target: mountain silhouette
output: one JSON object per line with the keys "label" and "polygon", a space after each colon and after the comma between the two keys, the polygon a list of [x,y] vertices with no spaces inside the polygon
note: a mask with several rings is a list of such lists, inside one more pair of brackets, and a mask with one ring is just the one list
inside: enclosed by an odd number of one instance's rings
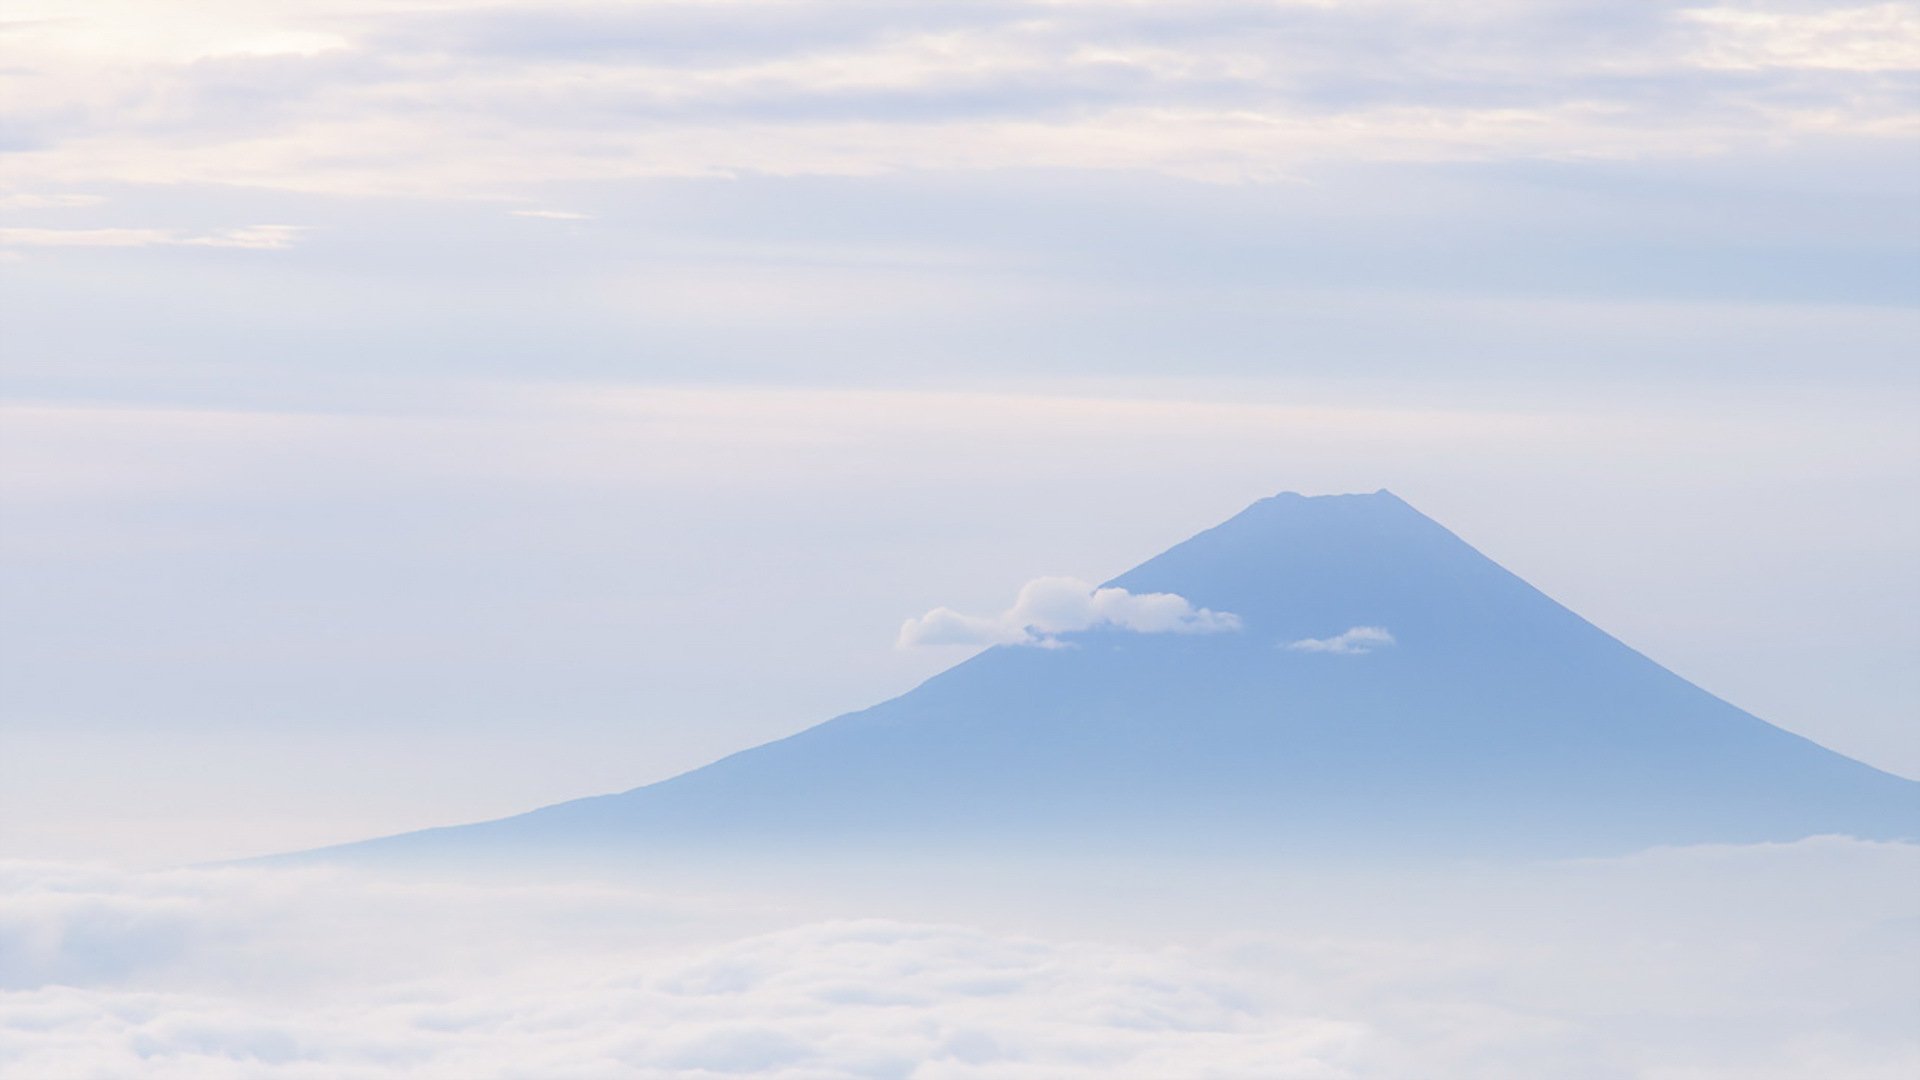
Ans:
{"label": "mountain silhouette", "polygon": [[1259,849],[1564,855],[1626,851],[1661,843],[1785,841],[1827,832],[1886,839],[1920,836],[1920,784],[1866,766],[1758,719],[1688,683],[1539,592],[1386,490],[1368,495],[1270,497],[1111,581],[1133,592],[1175,592],[1196,606],[1239,616],[1239,630],[1207,634],[1139,633],[1110,628],[1062,634],[1057,647],[994,646],[899,697],[658,783],[489,822],[389,837],[328,852],[375,856],[798,850],[813,847],[1106,851]]}

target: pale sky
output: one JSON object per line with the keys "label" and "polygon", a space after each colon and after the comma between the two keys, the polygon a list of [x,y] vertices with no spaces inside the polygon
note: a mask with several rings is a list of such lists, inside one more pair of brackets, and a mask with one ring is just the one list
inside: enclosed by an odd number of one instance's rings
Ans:
{"label": "pale sky", "polygon": [[1275,491],[1393,490],[1559,600],[1734,704],[1887,769],[1920,778],[1920,371],[1920,4],[1358,3],[213,3],[14,3],[0,29],[0,551],[0,856],[191,859],[271,851],[488,816],[646,782],[904,690],[967,650],[894,648],[901,621],[936,607],[1000,612],[1037,576],[1102,580]]}

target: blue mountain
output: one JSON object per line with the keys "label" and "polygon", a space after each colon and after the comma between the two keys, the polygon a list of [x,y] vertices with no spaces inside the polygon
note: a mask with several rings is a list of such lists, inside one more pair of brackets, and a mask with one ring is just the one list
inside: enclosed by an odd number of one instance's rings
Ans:
{"label": "blue mountain", "polygon": [[[1133,592],[1169,592],[1242,621],[1238,632],[1187,635],[1103,629],[1063,635],[1062,647],[995,646],[894,699],[644,788],[565,803],[502,820],[375,840],[333,852],[372,856],[794,851],[816,848],[1021,851],[1374,851],[1565,854],[1625,851],[1662,843],[1785,841],[1822,833],[1908,839],[1920,836],[1920,784],[1882,772],[1764,722],[1695,687],[1543,595],[1390,493],[1272,497],[1111,581]],[[1385,630],[1347,651],[1287,647],[1358,627]]]}

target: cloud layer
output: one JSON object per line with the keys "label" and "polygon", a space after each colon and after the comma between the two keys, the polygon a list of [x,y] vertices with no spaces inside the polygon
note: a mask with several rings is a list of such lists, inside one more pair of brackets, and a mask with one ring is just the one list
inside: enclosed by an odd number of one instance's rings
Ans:
{"label": "cloud layer", "polygon": [[1237,615],[1196,607],[1179,595],[1168,593],[1135,594],[1119,587],[1097,587],[1076,578],[1053,576],[1034,579],[1023,586],[1013,607],[995,616],[970,616],[942,606],[903,623],[896,642],[899,648],[933,645],[990,645],[1001,644],[1058,646],[1062,634],[1104,627],[1140,633],[1214,633],[1238,630],[1241,624]]}
{"label": "cloud layer", "polygon": [[1920,68],[1916,5],[1609,4],[1579,0],[1535,4],[1269,3],[1240,0],[1153,6],[1110,0],[892,6],[813,0],[745,16],[734,2],[609,6],[584,4],[133,4],[99,0],[26,10],[0,43],[0,88],[10,92],[20,182],[241,183],[310,191],[499,194],[539,182],[746,173],[863,175],[900,169],[1137,168],[1215,180],[1273,179],[1320,160],[1429,161],[1692,155],[1809,136],[1913,137],[1917,112],[1896,75]]}
{"label": "cloud layer", "polygon": [[[140,874],[47,865],[0,864],[0,1072],[43,1080],[135,1075],[156,1080],[505,1080],[705,1080],[722,1075],[786,1080],[1215,1077],[1224,1080],[1353,1080],[1401,1076],[1599,1080],[1618,1078],[1904,1080],[1920,1062],[1920,1045],[1900,1009],[1920,947],[1909,889],[1920,849],[1828,839],[1792,845],[1677,850],[1624,859],[1398,882],[1322,878],[1321,912],[1301,905],[1298,875],[1270,883],[1244,870],[1153,893],[1129,912],[1101,880],[1019,896],[1022,929],[966,918],[919,901],[833,901],[656,891],[607,883],[396,882],[318,871],[207,871]],[[905,910],[862,915],[859,904]]]}

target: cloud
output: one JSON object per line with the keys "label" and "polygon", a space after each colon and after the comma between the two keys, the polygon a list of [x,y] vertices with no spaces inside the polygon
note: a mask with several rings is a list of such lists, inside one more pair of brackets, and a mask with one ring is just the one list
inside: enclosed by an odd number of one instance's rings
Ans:
{"label": "cloud", "polygon": [[191,246],[262,250],[284,250],[290,248],[306,227],[293,225],[263,224],[197,234],[174,229],[127,227],[77,228],[16,227],[0,228],[0,246],[108,248],[125,248],[159,246]]}
{"label": "cloud", "polygon": [[1142,633],[1213,633],[1240,630],[1241,622],[1235,614],[1194,607],[1187,599],[1172,593],[1134,593],[1119,587],[1097,587],[1079,579],[1068,577],[1040,577],[1023,586],[1013,607],[995,617],[970,616],[942,606],[903,624],[897,640],[897,646],[1018,644],[1053,647],[1061,643],[1057,635],[1099,628],[1110,628]]}
{"label": "cloud", "polygon": [[1341,654],[1364,654],[1379,647],[1390,646],[1396,643],[1392,634],[1384,628],[1372,626],[1355,626],[1337,635],[1326,638],[1307,638],[1286,643],[1285,648],[1296,651]]}
{"label": "cloud", "polygon": [[63,209],[96,205],[106,201],[103,196],[79,193],[65,193],[43,194],[27,192],[0,195],[0,209],[12,210]]}
{"label": "cloud", "polygon": [[1295,177],[1303,165],[1331,161],[1476,161],[1697,156],[1794,140],[1808,117],[1863,138],[1910,138],[1912,104],[1877,87],[1773,81],[1764,72],[1814,66],[1844,74],[1911,67],[1912,4],[1883,4],[1812,15],[1583,2],[1458,4],[1221,2],[1157,7],[1128,2],[905,5],[877,19],[869,8],[824,0],[783,5],[763,26],[745,26],[732,4],[633,5],[611,9],[521,1],[489,5],[369,3],[346,15],[272,6],[213,12],[203,4],[80,5],[66,18],[21,22],[0,44],[27,149],[14,157],[21,182],[231,183],[331,193],[522,195],[542,181],[758,173],[862,175],[901,170],[1029,167],[1140,170],[1229,182]]}
{"label": "cloud", "polygon": [[780,1080],[1219,1077],[1223,1080],[1359,1080],[1366,1077],[1686,1076],[1694,1080],[1905,1079],[1920,1051],[1901,1010],[1920,938],[1909,899],[1920,848],[1823,838],[1794,844],[1666,850],[1636,857],[1432,877],[1359,879],[1280,868],[1268,880],[1238,864],[1216,879],[1197,863],[1138,900],[1087,866],[1017,883],[958,867],[965,888],[1017,888],[1018,930],[967,913],[968,899],[877,899],[867,882],[842,882],[843,897],[823,900],[555,879],[498,883],[388,880],[329,870],[200,870],[140,874],[51,864],[0,864],[0,1058],[7,1074],[46,1080],[122,1075],[163,1080],[488,1080],[516,1076],[688,1080],[724,1075]]}
{"label": "cloud", "polygon": [[265,1080],[336,1074],[376,1080],[550,1076],[843,1078],[916,1075],[983,1078],[1021,1067],[1064,1078],[1176,1075],[1195,1063],[1239,1075],[1323,1075],[1365,1028],[1312,1014],[1250,1017],[1247,978],[1172,950],[1050,940],[962,925],[876,917],[795,918],[699,893],[680,898],[616,885],[396,882],[331,871],[180,871],[137,875],[49,864],[0,867],[0,1061],[40,1080],[106,1075]]}
{"label": "cloud", "polygon": [[591,220],[592,215],[578,212],[548,209],[521,209],[510,211],[511,216],[562,221],[578,221]]}
{"label": "cloud", "polygon": [[0,229],[0,246],[58,247],[141,247],[177,243],[179,234],[175,230],[124,227],[102,228],[78,228],[10,227]]}
{"label": "cloud", "polygon": [[1804,12],[1769,11],[1726,6],[1681,11],[1679,18],[1698,26],[1704,39],[1694,61],[1707,68],[1741,71],[1757,71],[1772,68],[1863,72],[1920,71],[1920,5],[1909,3],[1884,3]]}
{"label": "cloud", "polygon": [[259,250],[284,250],[290,248],[307,227],[303,226],[278,224],[263,224],[186,237],[175,241],[184,245]]}

